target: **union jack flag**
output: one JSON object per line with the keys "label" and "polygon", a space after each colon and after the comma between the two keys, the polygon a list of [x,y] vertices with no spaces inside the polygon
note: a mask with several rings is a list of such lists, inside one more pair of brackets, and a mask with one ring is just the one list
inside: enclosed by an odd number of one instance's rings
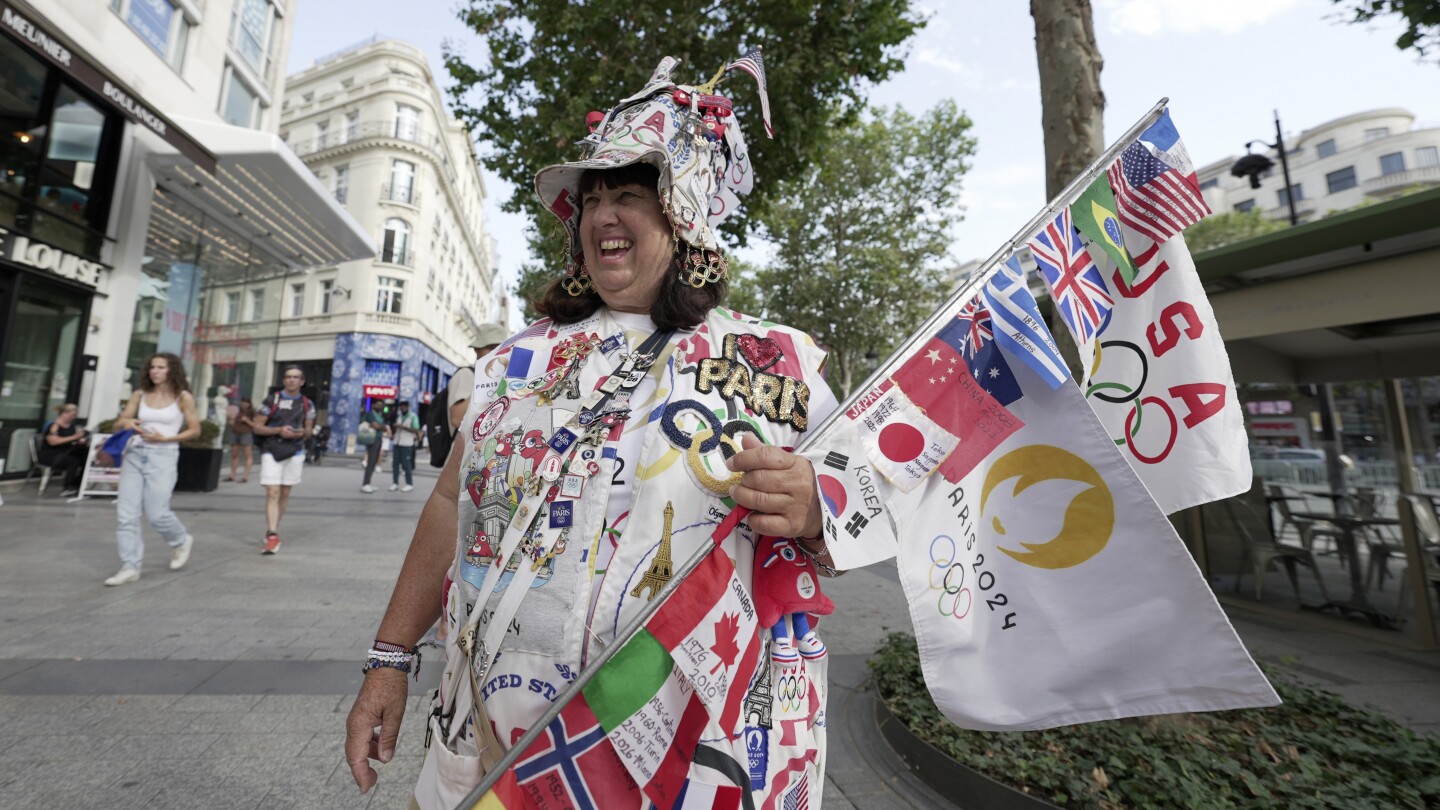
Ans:
{"label": "union jack flag", "polygon": [[966,360],[973,361],[977,355],[993,337],[991,318],[990,313],[977,296],[969,301],[961,310],[957,317],[965,325],[966,331],[964,343]]}
{"label": "union jack flag", "polygon": [[770,112],[768,102],[768,91],[764,61],[760,47],[756,46],[747,51],[743,56],[726,66],[724,73],[734,69],[738,69],[750,74],[756,79],[758,86],[761,106],[762,122],[769,137],[773,138],[773,130],[770,120]]}
{"label": "union jack flag", "polygon": [[1106,324],[1114,303],[1099,269],[1083,245],[1078,232],[1073,227],[1070,211],[1068,207],[1029,243],[1032,253],[1065,322],[1080,343],[1085,343]]}

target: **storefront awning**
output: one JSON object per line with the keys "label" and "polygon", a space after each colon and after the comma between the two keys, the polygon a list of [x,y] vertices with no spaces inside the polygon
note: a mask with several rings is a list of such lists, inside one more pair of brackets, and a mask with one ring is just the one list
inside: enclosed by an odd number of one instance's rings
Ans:
{"label": "storefront awning", "polygon": [[160,185],[240,235],[253,239],[253,244],[286,265],[295,268],[329,265],[374,256],[376,249],[369,236],[282,141],[271,133],[218,123],[183,118],[176,120],[217,158],[213,175],[197,167],[188,157],[178,153],[154,153],[146,158]]}
{"label": "storefront awning", "polygon": [[1435,271],[1440,265],[1440,190],[1433,189],[1196,254],[1196,267],[1207,289],[1239,382],[1317,383],[1440,375],[1440,284]]}

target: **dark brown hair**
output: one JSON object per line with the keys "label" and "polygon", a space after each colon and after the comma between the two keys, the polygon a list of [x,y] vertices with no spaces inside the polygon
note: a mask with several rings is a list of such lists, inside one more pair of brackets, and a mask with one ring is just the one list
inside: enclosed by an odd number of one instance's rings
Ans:
{"label": "dark brown hair", "polygon": [[178,398],[181,393],[189,391],[188,380],[180,357],[172,353],[163,352],[153,354],[146,359],[141,369],[141,390],[147,393],[156,391],[156,386],[150,378],[149,369],[155,358],[165,359],[168,370],[166,384]]}
{"label": "dark brown hair", "polygon": [[[678,280],[688,246],[681,242],[663,276],[656,300],[648,313],[658,329],[676,329],[693,328],[701,323],[709,312],[724,301],[728,291],[728,279],[695,288]],[[575,323],[588,317],[605,304],[593,288],[582,295],[571,297],[562,286],[563,278],[557,278],[548,283],[532,303],[536,310],[560,324]],[[610,189],[634,183],[653,188],[658,186],[659,170],[649,164],[638,162],[614,169],[588,170],[582,175],[578,190],[581,195],[598,187]]]}

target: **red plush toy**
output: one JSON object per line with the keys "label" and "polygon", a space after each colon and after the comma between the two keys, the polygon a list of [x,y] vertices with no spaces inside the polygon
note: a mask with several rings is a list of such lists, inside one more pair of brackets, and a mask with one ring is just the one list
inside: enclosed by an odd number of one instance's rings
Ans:
{"label": "red plush toy", "polygon": [[[759,624],[772,628],[772,657],[781,662],[795,661],[800,655],[810,659],[822,658],[827,650],[810,626],[807,614],[828,615],[834,612],[834,603],[820,591],[815,564],[796,547],[796,541],[785,538],[761,537],[756,547],[752,584]],[[799,642],[792,643],[786,616],[794,626],[794,636]]]}

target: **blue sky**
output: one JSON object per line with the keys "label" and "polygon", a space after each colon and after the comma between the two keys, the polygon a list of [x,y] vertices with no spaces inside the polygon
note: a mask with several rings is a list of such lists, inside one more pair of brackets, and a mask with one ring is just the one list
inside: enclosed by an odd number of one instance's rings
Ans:
{"label": "blue sky", "polygon": [[[1389,22],[1368,26],[1338,24],[1339,8],[1327,0],[1094,0],[1096,37],[1105,62],[1101,80],[1107,99],[1106,140],[1115,138],[1162,96],[1169,96],[1172,115],[1197,166],[1242,153],[1247,139],[1273,139],[1272,110],[1278,107],[1287,136],[1353,112],[1383,107],[1404,107],[1417,115],[1417,126],[1440,127],[1440,64],[1422,63],[1393,47],[1399,27]],[[872,102],[923,112],[941,98],[951,97],[972,118],[979,147],[961,190],[966,217],[954,227],[952,257],[958,261],[986,257],[1045,204],[1043,147],[1033,23],[1026,2],[928,2],[917,3],[931,22],[912,43],[905,72],[872,90]],[[457,22],[451,0],[416,0],[397,13],[394,3],[375,0],[299,0],[289,65],[292,74],[317,58],[377,33],[411,42],[426,51],[438,81],[447,81],[440,64],[441,42],[451,39],[473,60],[484,55],[484,42]],[[487,226],[499,245],[502,278],[513,279],[526,256],[522,219],[498,210],[511,188],[488,174]],[[771,98],[772,107],[801,100]],[[746,133],[756,138],[757,122],[750,122]],[[758,182],[764,182],[764,166],[757,166]],[[768,52],[785,45],[765,43]]]}

